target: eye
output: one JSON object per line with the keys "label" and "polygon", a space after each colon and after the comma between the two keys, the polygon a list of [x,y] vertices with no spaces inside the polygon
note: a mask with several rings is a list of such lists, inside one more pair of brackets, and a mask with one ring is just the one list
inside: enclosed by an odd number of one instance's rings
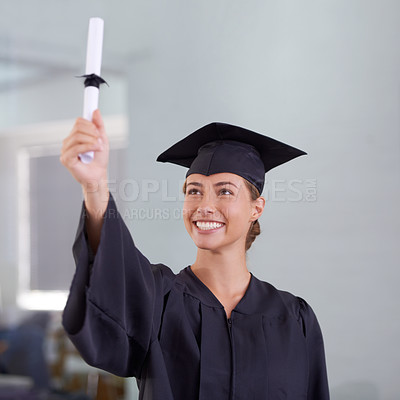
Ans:
{"label": "eye", "polygon": [[233,193],[230,189],[226,188],[222,188],[219,192],[219,195],[225,195],[223,196],[229,195],[233,195]]}
{"label": "eye", "polygon": [[186,195],[199,195],[202,193],[196,188],[192,188],[188,190],[187,191]]}

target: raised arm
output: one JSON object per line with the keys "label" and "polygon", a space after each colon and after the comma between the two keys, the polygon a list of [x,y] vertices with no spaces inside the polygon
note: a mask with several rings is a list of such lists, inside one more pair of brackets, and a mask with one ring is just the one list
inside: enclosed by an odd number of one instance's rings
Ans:
{"label": "raised arm", "polygon": [[[168,290],[168,284],[173,276],[172,272],[164,265],[152,265],[135,246],[130,234],[116,207],[115,203],[107,188],[108,143],[100,113],[96,110],[92,123],[78,118],[70,135],[65,139],[62,150],[61,161],[82,186],[85,200],[73,249],[76,266],[68,300],[63,315],[63,325],[70,338],[86,361],[90,364],[121,376],[139,376],[144,361],[151,344],[157,337],[163,306],[164,296]],[[91,164],[84,164],[78,160],[78,153],[95,150],[95,157]]]}
{"label": "raised arm", "polygon": [[[70,172],[75,179],[81,184],[84,196],[86,212],[86,228],[89,242],[94,253],[96,253],[100,238],[100,234],[103,220],[103,216],[107,207],[109,195],[107,180],[107,173],[109,154],[109,145],[102,118],[99,109],[93,113],[93,123],[82,118],[77,119],[69,135],[63,142],[60,159],[62,163]],[[89,164],[85,164],[80,161],[78,155],[88,151],[94,151],[95,155],[94,160]]]}

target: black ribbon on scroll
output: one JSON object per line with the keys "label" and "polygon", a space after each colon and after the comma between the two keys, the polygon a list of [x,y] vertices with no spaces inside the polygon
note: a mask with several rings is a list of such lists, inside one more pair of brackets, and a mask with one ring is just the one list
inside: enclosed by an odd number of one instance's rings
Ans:
{"label": "black ribbon on scroll", "polygon": [[109,86],[107,82],[101,77],[93,73],[93,74],[78,76],[78,78],[85,78],[84,85],[86,87],[92,86],[93,87],[99,88],[101,84],[105,84],[108,86]]}

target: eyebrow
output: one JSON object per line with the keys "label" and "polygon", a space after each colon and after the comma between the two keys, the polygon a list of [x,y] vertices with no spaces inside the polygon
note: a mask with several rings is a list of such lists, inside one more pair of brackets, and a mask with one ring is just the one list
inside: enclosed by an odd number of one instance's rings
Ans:
{"label": "eyebrow", "polygon": [[[215,185],[214,183],[214,187],[218,187],[222,186],[231,185],[237,188],[239,188],[233,182],[227,181],[223,181],[219,182],[218,181]],[[189,182],[187,185],[187,186],[192,185],[198,187],[203,187],[204,185],[202,183],[198,182]]]}
{"label": "eyebrow", "polygon": [[237,188],[238,188],[237,185],[236,186],[233,182],[227,181],[222,181],[217,183],[213,186],[217,187],[231,185]]}

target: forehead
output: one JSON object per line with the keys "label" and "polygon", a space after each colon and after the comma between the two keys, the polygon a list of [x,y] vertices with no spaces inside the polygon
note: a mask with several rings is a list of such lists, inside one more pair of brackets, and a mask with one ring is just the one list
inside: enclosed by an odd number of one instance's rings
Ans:
{"label": "forehead", "polygon": [[230,182],[238,186],[242,185],[244,179],[238,175],[231,173],[221,173],[213,174],[208,176],[194,173],[188,176],[186,182],[188,184],[194,182],[200,183],[204,185],[209,184],[216,184],[220,182]]}

